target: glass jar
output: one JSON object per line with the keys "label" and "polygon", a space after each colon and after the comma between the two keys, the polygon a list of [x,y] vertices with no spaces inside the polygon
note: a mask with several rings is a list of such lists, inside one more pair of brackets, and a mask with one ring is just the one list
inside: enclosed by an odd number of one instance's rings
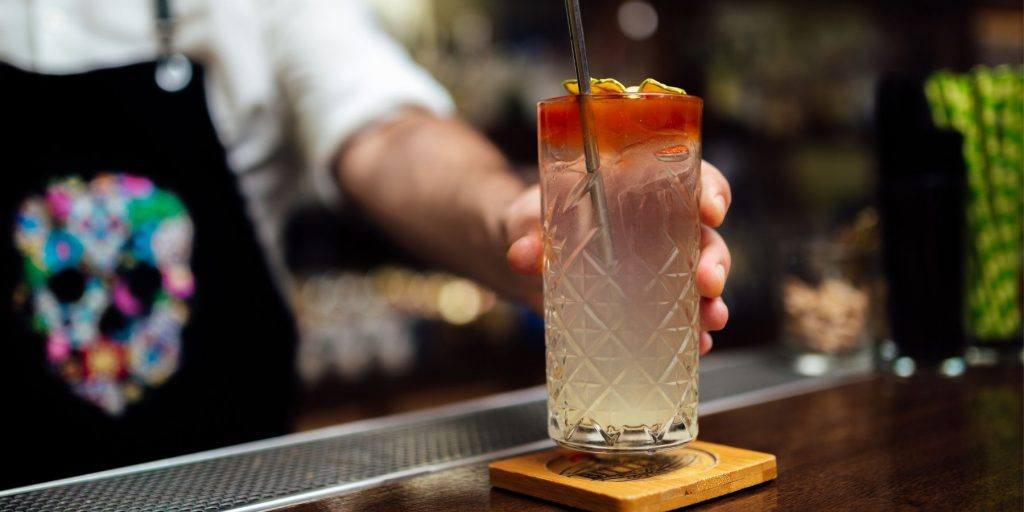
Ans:
{"label": "glass jar", "polygon": [[786,264],[780,284],[780,297],[783,308],[783,338],[786,355],[790,358],[794,370],[804,375],[817,375],[864,371],[872,367],[873,344],[878,327],[879,284],[872,259],[839,243],[818,240],[793,244],[784,251]]}

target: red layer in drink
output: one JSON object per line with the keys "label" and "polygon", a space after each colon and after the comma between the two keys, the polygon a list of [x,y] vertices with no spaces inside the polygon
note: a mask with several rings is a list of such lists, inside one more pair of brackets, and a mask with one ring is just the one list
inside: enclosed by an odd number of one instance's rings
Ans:
{"label": "red layer in drink", "polygon": [[[616,151],[659,134],[678,134],[681,130],[699,141],[703,100],[696,96],[658,93],[625,93],[621,94],[594,94],[590,100],[599,151]],[[538,106],[539,143],[543,146],[580,149],[582,142],[580,127],[579,104],[578,96],[564,96],[540,102]]]}

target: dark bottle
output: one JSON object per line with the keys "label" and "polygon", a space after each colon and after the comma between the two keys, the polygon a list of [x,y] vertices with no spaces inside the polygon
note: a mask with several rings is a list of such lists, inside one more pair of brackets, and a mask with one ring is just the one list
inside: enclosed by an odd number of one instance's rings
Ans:
{"label": "dark bottle", "polygon": [[888,314],[892,336],[901,356],[911,357],[919,366],[932,366],[948,358],[963,356],[965,344],[963,313],[964,291],[965,167],[962,155],[962,137],[956,133],[937,129],[932,122],[923,91],[922,79],[885,79],[879,87],[876,117],[880,177],[879,181],[883,231],[885,269],[888,281]]}

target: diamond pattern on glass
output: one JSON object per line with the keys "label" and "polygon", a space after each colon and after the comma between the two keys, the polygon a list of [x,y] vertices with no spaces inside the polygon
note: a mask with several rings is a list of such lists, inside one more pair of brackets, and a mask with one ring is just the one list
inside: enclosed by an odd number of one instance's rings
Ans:
{"label": "diamond pattern on glass", "polygon": [[594,226],[590,200],[585,192],[589,181],[581,162],[542,162],[543,175],[545,254],[545,308],[549,402],[549,434],[558,441],[578,447],[601,450],[648,448],[684,443],[696,437],[697,380],[699,325],[699,298],[693,281],[699,254],[699,225],[697,203],[699,192],[699,145],[687,140],[696,158],[672,162],[656,159],[647,146],[602,160],[615,261],[603,262],[600,249],[601,230]]}

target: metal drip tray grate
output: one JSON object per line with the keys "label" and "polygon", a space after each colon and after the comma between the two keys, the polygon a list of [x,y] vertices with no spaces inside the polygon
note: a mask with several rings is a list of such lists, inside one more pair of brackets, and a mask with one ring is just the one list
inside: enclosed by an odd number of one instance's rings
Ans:
{"label": "metal drip tray grate", "polygon": [[182,512],[236,509],[327,488],[337,489],[340,484],[370,482],[382,476],[466,459],[546,439],[545,402],[535,400],[526,403],[335,436],[192,462],[23,492],[0,497],[0,511],[35,511],[47,510],[100,512],[154,511]]}
{"label": "metal drip tray grate", "polygon": [[[392,479],[551,446],[546,430],[546,388],[538,387],[433,410],[359,422],[59,481],[0,492],[0,512],[75,511],[244,511],[265,510],[363,487]],[[829,387],[861,376],[808,378],[795,375],[765,352],[741,351],[702,358],[700,414],[708,414]]]}

